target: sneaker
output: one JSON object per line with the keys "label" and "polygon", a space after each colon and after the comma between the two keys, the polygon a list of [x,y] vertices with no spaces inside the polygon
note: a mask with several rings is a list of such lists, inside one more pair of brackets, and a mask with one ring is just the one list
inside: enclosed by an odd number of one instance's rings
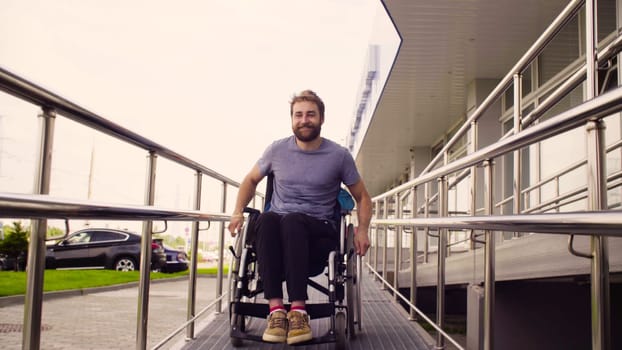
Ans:
{"label": "sneaker", "polygon": [[281,343],[286,341],[287,335],[288,323],[288,319],[286,314],[284,310],[282,311],[279,310],[274,312],[268,316],[268,323],[267,327],[262,336],[263,341],[277,343]]}
{"label": "sneaker", "polygon": [[300,312],[296,311],[290,311],[287,316],[289,325],[289,330],[287,334],[287,343],[291,345],[292,344],[308,341],[312,339],[312,333],[311,329],[309,325],[309,316]]}

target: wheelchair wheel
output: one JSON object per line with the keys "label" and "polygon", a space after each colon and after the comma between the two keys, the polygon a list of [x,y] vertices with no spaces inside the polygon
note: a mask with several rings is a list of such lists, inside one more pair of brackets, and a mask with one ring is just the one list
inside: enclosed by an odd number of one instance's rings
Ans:
{"label": "wheelchair wheel", "polygon": [[[240,259],[239,255],[242,250],[242,235],[237,235],[233,248],[235,256],[231,260],[229,268],[229,304],[231,308],[230,313],[230,326],[232,330],[236,329],[241,331],[245,331],[245,320],[243,316],[236,314],[235,305],[230,302],[235,301],[238,299],[237,286],[238,275]],[[237,348],[243,346],[243,342],[240,338],[230,337],[230,341],[232,346]]]}
{"label": "wheelchair wheel", "polygon": [[356,263],[357,279],[355,285],[355,290],[356,294],[355,298],[356,312],[356,323],[360,332],[362,328],[362,297],[361,288],[362,268],[362,257],[357,255],[356,259]]}
{"label": "wheelchair wheel", "polygon": [[240,259],[240,255],[242,251],[242,239],[239,233],[236,238],[233,246],[230,246],[230,249],[233,249],[233,256],[231,260],[229,265],[228,276],[228,292],[229,290],[228,299],[229,303],[235,299],[236,295],[236,283],[238,278],[237,274],[239,270]]}
{"label": "wheelchair wheel", "polygon": [[[249,263],[248,257],[242,258],[242,254],[251,254],[248,250],[244,250],[243,240],[245,235],[238,235],[234,246],[235,256],[232,260],[230,266],[229,283],[230,309],[230,325],[232,330],[234,329],[245,332],[252,322],[252,317],[238,314],[235,308],[237,302],[254,303],[257,296],[248,297],[245,292],[256,290],[258,281],[258,274],[253,263]],[[246,290],[238,290],[238,282],[241,278],[239,274],[240,270],[244,271],[243,275],[246,280]],[[230,337],[230,340],[233,347],[239,347],[243,345],[242,339]],[[246,261],[245,266],[240,266],[240,261]]]}
{"label": "wheelchair wheel", "polygon": [[[240,329],[243,333],[245,330],[245,317],[241,315],[238,315],[233,311],[231,315],[231,325],[232,329]],[[230,342],[233,347],[239,347],[243,346],[243,340],[232,336],[230,338]]]}
{"label": "wheelchair wheel", "polygon": [[358,306],[357,299],[360,297],[357,292],[357,278],[358,280],[356,264],[357,258],[355,251],[353,240],[354,234],[354,228],[352,224],[349,224],[347,230],[347,245],[346,274],[348,278],[346,281],[346,294],[347,316],[347,336],[352,339],[355,337],[355,316],[358,312]]}
{"label": "wheelchair wheel", "polygon": [[346,349],[347,344],[346,333],[346,315],[341,311],[336,313],[335,318],[335,332],[336,338],[335,349],[342,350]]}

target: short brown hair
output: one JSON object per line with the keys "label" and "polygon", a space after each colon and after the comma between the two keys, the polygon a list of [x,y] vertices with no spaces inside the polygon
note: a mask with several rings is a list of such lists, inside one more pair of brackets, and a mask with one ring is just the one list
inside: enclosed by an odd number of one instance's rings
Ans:
{"label": "short brown hair", "polygon": [[325,106],[322,100],[314,91],[310,90],[305,90],[296,95],[293,96],[290,102],[290,116],[293,116],[293,105],[297,102],[306,101],[315,103],[317,105],[320,115],[322,119],[324,118]]}

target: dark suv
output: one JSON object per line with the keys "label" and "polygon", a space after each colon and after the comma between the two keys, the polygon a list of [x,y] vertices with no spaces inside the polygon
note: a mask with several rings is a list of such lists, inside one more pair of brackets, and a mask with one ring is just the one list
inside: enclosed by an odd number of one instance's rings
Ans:
{"label": "dark suv", "polygon": [[[46,268],[52,268],[101,267],[123,271],[138,270],[140,261],[141,235],[132,232],[103,228],[89,228],[72,233],[66,238],[48,247],[46,253]],[[163,247],[156,242],[152,242],[152,249],[151,266],[152,270],[158,270],[166,265],[166,257]]]}

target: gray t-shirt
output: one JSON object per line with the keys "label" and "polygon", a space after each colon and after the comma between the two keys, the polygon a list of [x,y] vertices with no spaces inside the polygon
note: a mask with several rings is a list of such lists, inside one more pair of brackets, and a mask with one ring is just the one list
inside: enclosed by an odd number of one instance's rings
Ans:
{"label": "gray t-shirt", "polygon": [[358,182],[360,177],[352,157],[347,149],[330,140],[323,138],[320,146],[317,150],[309,151],[303,151],[296,144],[294,136],[274,141],[266,150],[258,162],[259,170],[264,177],[273,172],[274,176],[273,191],[270,210],[280,214],[295,213],[293,212],[303,213],[322,220],[329,219],[333,217],[336,200],[342,183],[349,186]]}

